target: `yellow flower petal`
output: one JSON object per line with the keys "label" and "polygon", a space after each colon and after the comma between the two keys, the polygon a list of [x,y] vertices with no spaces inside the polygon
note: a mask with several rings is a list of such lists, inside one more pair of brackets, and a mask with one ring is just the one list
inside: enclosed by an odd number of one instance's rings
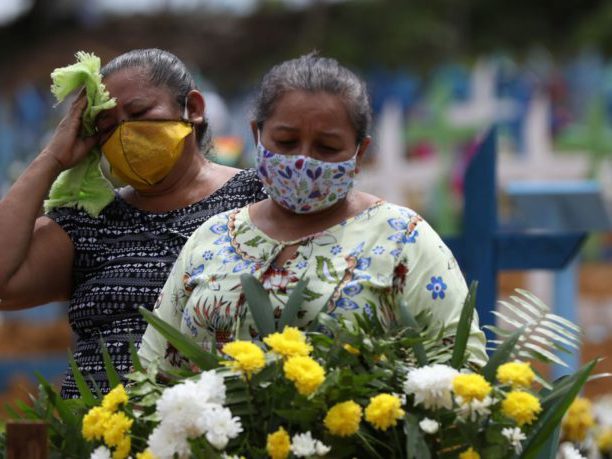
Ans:
{"label": "yellow flower petal", "polygon": [[365,411],[365,419],[377,429],[382,430],[387,430],[388,428],[396,425],[398,420],[404,417],[405,412],[401,407],[401,400],[396,396],[384,393],[371,398],[370,402]]}
{"label": "yellow flower petal", "polygon": [[358,431],[362,414],[362,409],[358,404],[353,401],[345,401],[347,402],[336,403],[328,412],[324,420],[324,424],[331,434],[338,436],[344,437],[353,435]]}
{"label": "yellow flower petal", "polygon": [[290,438],[288,434],[281,426],[277,431],[267,436],[266,450],[272,459],[286,459],[290,452],[291,443],[290,442]]}

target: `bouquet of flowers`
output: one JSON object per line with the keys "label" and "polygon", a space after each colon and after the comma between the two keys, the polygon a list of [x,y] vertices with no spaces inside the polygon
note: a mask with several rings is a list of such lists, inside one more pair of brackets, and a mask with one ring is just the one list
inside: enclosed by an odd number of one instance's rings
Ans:
{"label": "bouquet of flowers", "polygon": [[27,416],[50,421],[52,449],[63,457],[122,458],[296,458],[478,458],[555,457],[563,416],[596,365],[594,360],[572,375],[550,384],[530,366],[529,359],[562,362],[553,350],[577,347],[579,330],[575,325],[550,313],[549,309],[530,293],[520,290],[496,313],[510,328],[493,328],[499,339],[490,343],[494,348],[487,365],[480,369],[469,362],[466,347],[474,309],[475,287],[470,288],[453,342],[441,339],[445,330],[429,325],[425,317],[413,317],[405,304],[398,304],[398,325],[384,330],[375,313],[356,315],[353,320],[337,319],[321,313],[307,331],[292,327],[306,284],[302,282],[294,289],[280,319],[276,321],[266,292],[254,277],[243,277],[244,292],[263,342],[237,341],[225,344],[219,352],[206,352],[190,339],[146,310],[141,311],[149,323],[157,329],[193,364],[190,370],[160,372],[155,364],[143,369],[133,349],[134,372],[128,376],[129,382],[125,388],[109,362],[106,367],[113,390],[103,397],[91,391],[75,364],[72,369],[83,398],[63,401],[44,380],[41,395],[32,407],[21,406]]}

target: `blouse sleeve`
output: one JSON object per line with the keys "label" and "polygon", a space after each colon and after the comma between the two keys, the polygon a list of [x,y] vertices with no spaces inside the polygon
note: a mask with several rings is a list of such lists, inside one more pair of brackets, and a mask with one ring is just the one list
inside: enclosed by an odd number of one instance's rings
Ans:
{"label": "blouse sleeve", "polygon": [[[413,315],[425,312],[431,315],[431,322],[445,326],[444,338],[454,339],[461,312],[468,290],[465,280],[451,251],[427,222],[415,216],[413,220],[417,226],[410,225],[408,237],[395,269],[394,284],[403,287],[397,292],[407,303]],[[482,367],[487,360],[485,335],[479,327],[478,317],[475,312],[467,347],[468,361]],[[398,275],[406,277],[398,279]]]}
{"label": "blouse sleeve", "polygon": [[[175,328],[180,329],[183,312],[191,292],[187,289],[184,281],[186,273],[190,272],[191,259],[196,241],[197,230],[188,240],[183,247],[153,308],[153,314]],[[175,369],[182,366],[185,362],[174,347],[149,323],[143,336],[138,354],[142,364],[146,367],[157,359],[160,369],[165,370]]]}

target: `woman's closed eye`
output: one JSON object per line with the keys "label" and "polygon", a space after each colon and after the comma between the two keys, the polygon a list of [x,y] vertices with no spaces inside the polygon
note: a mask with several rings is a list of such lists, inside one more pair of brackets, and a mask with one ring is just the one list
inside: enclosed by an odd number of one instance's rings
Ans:
{"label": "woman's closed eye", "polygon": [[144,116],[149,110],[149,108],[145,108],[143,109],[139,109],[134,111],[129,114],[131,120],[132,119],[138,119]]}
{"label": "woman's closed eye", "polygon": [[279,146],[286,147],[292,147],[296,145],[297,145],[297,141],[293,140],[277,140],[276,142]]}
{"label": "woman's closed eye", "polygon": [[318,148],[321,152],[329,154],[334,154],[342,151],[342,149],[334,146],[326,145],[319,145]]}

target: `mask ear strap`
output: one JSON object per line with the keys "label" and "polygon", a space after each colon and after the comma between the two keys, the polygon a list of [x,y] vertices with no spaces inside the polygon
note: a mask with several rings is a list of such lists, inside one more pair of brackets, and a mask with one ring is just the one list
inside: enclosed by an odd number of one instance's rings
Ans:
{"label": "mask ear strap", "polygon": [[182,116],[183,120],[189,122],[189,115],[187,103],[187,96],[185,99],[183,114]]}
{"label": "mask ear strap", "polygon": [[358,154],[361,147],[361,143],[360,143],[356,145],[358,146],[357,147],[353,156],[354,157],[356,157]]}

